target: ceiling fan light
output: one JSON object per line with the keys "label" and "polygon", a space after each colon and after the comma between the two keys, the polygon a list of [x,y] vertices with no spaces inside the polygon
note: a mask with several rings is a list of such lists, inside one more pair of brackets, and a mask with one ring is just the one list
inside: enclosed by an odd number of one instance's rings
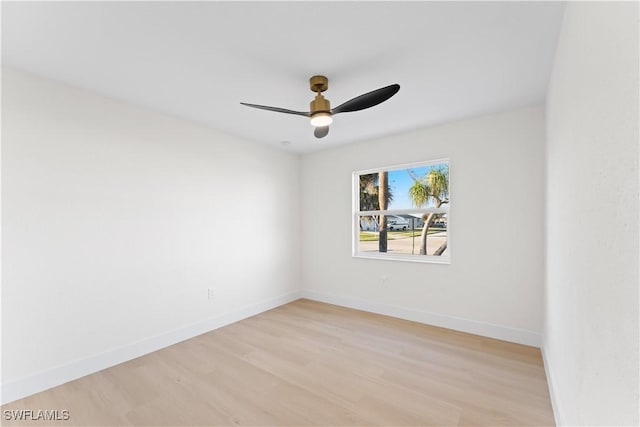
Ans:
{"label": "ceiling fan light", "polygon": [[324,127],[330,125],[332,122],[332,117],[330,113],[326,112],[320,112],[312,115],[310,121],[311,125],[315,127]]}

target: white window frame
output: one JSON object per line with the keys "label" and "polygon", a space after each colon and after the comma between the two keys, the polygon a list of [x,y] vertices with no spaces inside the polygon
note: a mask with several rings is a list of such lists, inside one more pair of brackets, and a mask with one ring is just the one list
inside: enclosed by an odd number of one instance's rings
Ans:
{"label": "white window frame", "polygon": [[[421,208],[362,211],[359,210],[360,199],[359,176],[386,171],[407,169],[434,165],[438,164],[447,163],[449,167],[449,200],[451,200],[451,161],[447,158],[433,160],[423,161],[376,168],[364,170],[354,171],[352,175],[352,257],[357,258],[382,260],[391,261],[403,261],[424,263],[451,264],[451,217],[450,202],[439,208]],[[399,254],[372,252],[359,252],[360,228],[360,217],[364,216],[385,215],[416,214],[423,214],[429,212],[447,214],[447,246],[446,255],[437,256],[433,255],[403,254]]]}

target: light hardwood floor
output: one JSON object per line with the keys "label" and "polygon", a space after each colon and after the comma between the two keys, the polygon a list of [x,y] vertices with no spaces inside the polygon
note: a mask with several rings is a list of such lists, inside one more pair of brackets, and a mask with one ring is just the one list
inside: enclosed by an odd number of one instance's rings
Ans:
{"label": "light hardwood floor", "polygon": [[541,355],[538,349],[307,300],[300,300],[49,390],[6,405],[1,409],[67,409],[70,414],[70,421],[16,423],[3,420],[3,425],[159,426],[208,425],[296,426],[301,425],[345,426],[501,426],[524,425],[548,426],[554,423]]}

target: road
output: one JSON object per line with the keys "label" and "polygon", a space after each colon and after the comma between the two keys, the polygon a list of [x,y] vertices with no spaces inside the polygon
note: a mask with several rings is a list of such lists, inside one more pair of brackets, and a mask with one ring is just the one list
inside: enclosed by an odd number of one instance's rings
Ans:
{"label": "road", "polygon": [[[393,233],[389,233],[392,238],[388,240],[388,253],[407,254],[419,254],[421,240],[420,235],[412,238],[411,236],[406,237],[394,236]],[[446,241],[446,231],[430,234],[427,238],[427,253],[431,255]],[[360,243],[360,252],[378,252],[378,241],[364,241]],[[444,255],[448,252],[445,250]]]}

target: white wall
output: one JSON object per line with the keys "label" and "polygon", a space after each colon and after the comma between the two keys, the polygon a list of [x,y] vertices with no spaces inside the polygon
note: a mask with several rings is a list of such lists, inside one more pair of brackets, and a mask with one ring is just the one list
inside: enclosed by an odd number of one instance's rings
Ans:
{"label": "white wall", "polygon": [[638,410],[638,340],[638,256],[638,142],[638,3],[572,2],[567,7],[547,99],[547,182],[546,186],[547,260],[544,348],[548,376],[553,387],[553,399],[558,421],[570,425],[639,425]]}
{"label": "white wall", "polygon": [[[303,268],[305,294],[315,298],[537,346],[542,328],[543,250],[543,192],[544,112],[540,106],[520,110],[486,116],[381,139],[305,155],[302,160]],[[440,158],[450,158],[451,178],[450,249],[451,265],[413,263],[351,258],[352,171]],[[384,285],[381,276],[387,277]]]}
{"label": "white wall", "polygon": [[[2,77],[2,239],[3,251],[2,316],[2,373],[4,402],[171,343],[215,326],[296,298],[300,280],[299,189],[299,157],[207,129],[5,68]],[[214,300],[207,300],[207,288],[215,288]]]}

